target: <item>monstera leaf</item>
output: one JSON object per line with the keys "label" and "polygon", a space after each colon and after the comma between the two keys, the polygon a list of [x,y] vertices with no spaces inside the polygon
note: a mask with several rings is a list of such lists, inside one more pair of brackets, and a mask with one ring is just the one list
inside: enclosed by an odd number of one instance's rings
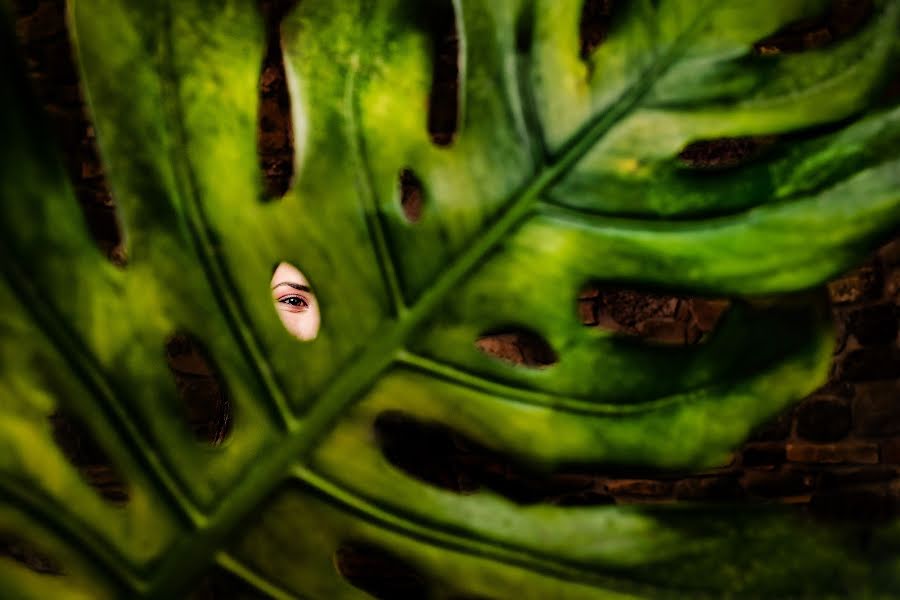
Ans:
{"label": "monstera leaf", "polygon": [[[442,597],[601,598],[626,596],[886,594],[900,583],[900,529],[885,524],[862,546],[852,529],[812,524],[780,511],[742,508],[518,505],[487,490],[462,496],[413,478],[385,459],[372,428],[386,414],[449,427],[484,446],[545,472],[573,463],[680,469],[715,467],[756,426],[823,382],[833,344],[829,318],[815,287],[858,262],[900,225],[900,111],[879,93],[897,56],[899,2],[877,0],[862,26],[826,47],[793,53],[766,51],[758,42],[829,7],[816,0],[618,2],[604,43],[581,57],[579,31],[583,0],[459,0],[452,5],[459,42],[458,125],[451,144],[435,145],[426,128],[434,51],[429,26],[434,6],[415,0],[303,0],[282,24],[296,147],[294,186],[282,199],[264,202],[256,152],[257,88],[265,31],[255,3],[244,0],[73,0],[69,13],[102,154],[127,233],[128,265],[114,267],[96,250],[12,59],[7,35],[2,63],[2,341],[0,423],[0,529],[58,563],[62,575],[42,574],[11,560],[0,560],[3,598],[180,597],[215,563],[267,597],[363,597],[333,566],[335,552],[349,542],[408,563],[430,583],[418,593]],[[733,298],[731,307],[706,342],[689,348],[654,345],[579,324],[575,308],[579,290],[587,283]],[[174,334],[196,338],[221,376],[234,410],[230,433],[218,447],[199,443],[188,427],[164,348]],[[86,484],[55,443],[48,418],[60,411],[81,420],[127,482],[128,502],[111,505]],[[321,329],[315,341],[301,342],[282,329],[268,287],[274,265],[284,261],[305,273],[321,307]],[[544,339],[557,361],[542,368],[507,364],[481,352],[474,343],[482,334],[516,329]],[[770,146],[753,161],[722,170],[699,170],[678,156],[686,146],[724,138],[769,139]],[[421,219],[411,223],[400,206],[399,172],[421,181]]]}

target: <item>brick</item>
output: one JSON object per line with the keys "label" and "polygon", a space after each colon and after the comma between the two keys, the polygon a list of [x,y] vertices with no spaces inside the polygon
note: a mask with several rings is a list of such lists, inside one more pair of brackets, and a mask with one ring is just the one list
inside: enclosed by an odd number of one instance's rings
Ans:
{"label": "brick", "polygon": [[187,335],[178,334],[171,337],[166,344],[166,358],[171,369],[179,374],[192,375],[202,377],[213,377],[213,369],[195,341]]}
{"label": "brick", "polygon": [[883,381],[861,384],[857,385],[857,395],[853,403],[853,409],[856,431],[862,436],[884,436],[900,434],[900,381]]}
{"label": "brick", "polygon": [[847,399],[852,399],[855,394],[855,386],[851,383],[833,380],[831,380],[814,392],[810,397],[827,397]]}
{"label": "brick", "polygon": [[749,467],[767,466],[783,464],[786,460],[786,451],[783,443],[757,443],[755,444],[749,444],[743,448],[742,455],[742,465]]}
{"label": "brick", "polygon": [[737,476],[731,475],[727,476],[717,476],[685,479],[675,483],[674,490],[675,497],[680,500],[707,501],[732,501],[742,499],[745,494]]}
{"label": "brick", "polygon": [[60,34],[64,31],[64,18],[65,10],[63,6],[47,2],[40,2],[35,11],[18,19],[16,23],[17,32],[21,38],[29,43],[47,39]]}
{"label": "brick", "polygon": [[763,470],[749,470],[745,472],[741,480],[742,485],[749,495],[767,498],[773,498],[795,496],[810,493],[815,485],[815,476],[798,470],[790,469],[782,469],[773,471]]}
{"label": "brick", "polygon": [[595,301],[590,298],[581,298],[578,302],[578,314],[581,322],[586,325],[597,325],[597,320],[595,312]]}
{"label": "brick", "polygon": [[796,410],[795,415],[798,435],[807,440],[822,442],[836,441],[845,437],[851,428],[851,417],[850,408],[847,403],[841,400],[829,398],[813,398],[801,404]]}
{"label": "brick", "polygon": [[644,339],[650,341],[663,344],[678,345],[683,345],[694,342],[700,336],[689,336],[688,328],[688,324],[684,322],[665,318],[650,318],[640,322],[636,325],[637,334]]}
{"label": "brick", "polygon": [[833,463],[877,464],[879,459],[878,444],[871,442],[848,442],[836,444],[817,444],[799,442],[795,443],[788,443],[786,447],[788,461],[807,463]]}
{"label": "brick", "polygon": [[286,130],[278,128],[274,128],[271,130],[265,131],[261,131],[259,135],[259,144],[263,151],[268,152],[283,150],[289,146],[290,142],[289,134]]}
{"label": "brick", "polygon": [[711,332],[715,327],[723,313],[727,310],[730,305],[730,301],[718,299],[693,298],[690,302],[691,312],[697,325],[702,332]]}
{"label": "brick", "polygon": [[850,312],[847,316],[847,326],[849,333],[853,334],[860,343],[864,345],[892,343],[897,337],[900,326],[900,306],[888,303],[864,307]]}
{"label": "brick", "polygon": [[896,301],[900,301],[900,268],[895,268],[886,275],[885,288],[885,297],[892,298]]}
{"label": "brick", "polygon": [[885,265],[892,266],[900,266],[900,237],[888,243],[879,250],[879,257],[881,258]]}
{"label": "brick", "polygon": [[875,265],[866,265],[828,283],[828,289],[831,300],[834,304],[846,304],[861,301],[859,300],[877,298],[880,294],[882,287],[882,271]]}
{"label": "brick", "polygon": [[672,489],[672,483],[668,481],[631,479],[621,479],[619,480],[608,480],[605,485],[607,492],[614,496],[628,496],[655,497],[666,496],[670,494]]}
{"label": "brick", "polygon": [[97,178],[103,176],[103,167],[99,160],[100,159],[89,160],[84,160],[81,164],[81,178],[86,179]]}
{"label": "brick", "polygon": [[50,41],[46,46],[44,55],[45,61],[42,71],[48,75],[54,86],[54,93],[60,84],[67,85],[77,84],[79,80],[78,71],[72,56],[71,46],[67,37],[63,36]]}
{"label": "brick", "polygon": [[502,336],[498,335],[483,337],[476,342],[476,346],[483,352],[490,355],[505,361],[513,363],[523,363],[524,359],[521,351],[515,343],[514,337],[508,333]]}
{"label": "brick", "polygon": [[900,378],[900,348],[885,346],[875,346],[851,351],[842,361],[840,372],[841,380],[850,381],[869,381]]}
{"label": "brick", "polygon": [[852,487],[876,484],[889,482],[897,476],[897,468],[875,466],[874,467],[832,468],[822,472],[819,478],[818,491],[834,491]]}
{"label": "brick", "polygon": [[881,462],[885,464],[900,465],[900,438],[892,438],[881,443]]}
{"label": "brick", "polygon": [[35,12],[38,8],[40,3],[39,0],[18,0],[12,4],[17,16],[21,17],[29,15]]}
{"label": "brick", "polygon": [[597,299],[600,295],[600,291],[597,287],[588,285],[579,292],[578,299],[580,300]]}

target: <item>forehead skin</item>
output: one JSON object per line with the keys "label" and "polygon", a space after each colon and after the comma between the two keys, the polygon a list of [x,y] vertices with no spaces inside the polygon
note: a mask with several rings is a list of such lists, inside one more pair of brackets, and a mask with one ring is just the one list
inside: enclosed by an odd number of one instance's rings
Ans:
{"label": "forehead skin", "polygon": [[273,274],[270,286],[273,287],[284,282],[295,283],[308,286],[310,285],[304,275],[294,266],[284,262],[281,262],[278,266]]}

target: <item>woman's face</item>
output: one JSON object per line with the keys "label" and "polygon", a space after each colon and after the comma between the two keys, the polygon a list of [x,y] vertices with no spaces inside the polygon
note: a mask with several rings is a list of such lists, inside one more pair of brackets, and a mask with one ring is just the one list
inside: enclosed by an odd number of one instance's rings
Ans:
{"label": "woman's face", "polygon": [[281,320],[287,330],[298,339],[305,340],[311,340],[315,338],[319,329],[320,317],[317,301],[309,286],[308,282],[303,274],[290,264],[281,262],[276,269],[271,280],[272,294],[276,309]]}

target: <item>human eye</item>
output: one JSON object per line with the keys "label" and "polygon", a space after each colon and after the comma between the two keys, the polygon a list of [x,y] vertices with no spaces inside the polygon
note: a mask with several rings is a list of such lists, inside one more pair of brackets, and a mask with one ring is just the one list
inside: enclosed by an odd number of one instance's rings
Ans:
{"label": "human eye", "polygon": [[277,299],[277,303],[284,305],[286,309],[292,312],[302,312],[309,309],[309,301],[301,295],[296,294],[292,294],[281,297]]}

